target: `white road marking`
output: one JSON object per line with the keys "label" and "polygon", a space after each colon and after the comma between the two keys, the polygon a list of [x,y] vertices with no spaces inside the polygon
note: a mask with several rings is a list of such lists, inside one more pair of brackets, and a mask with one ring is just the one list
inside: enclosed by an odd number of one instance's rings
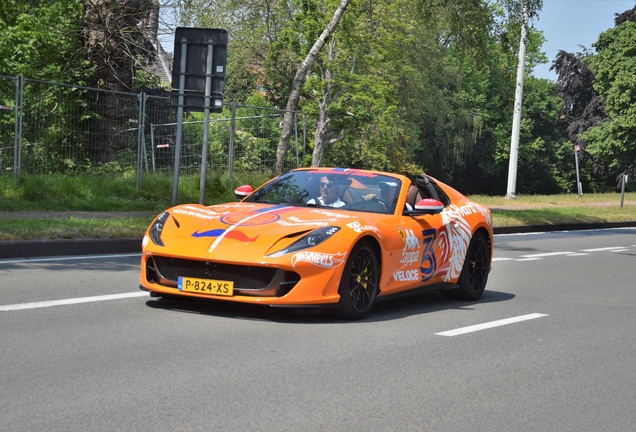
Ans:
{"label": "white road marking", "polygon": [[566,251],[560,251],[562,252],[557,252],[541,253],[537,254],[521,255],[521,257],[526,258],[538,258],[563,255],[568,255],[572,254],[572,252]]}
{"label": "white road marking", "polygon": [[606,247],[602,248],[586,249],[582,250],[582,252],[593,252],[606,251],[610,251],[618,249],[624,249],[624,247],[622,246],[618,246],[616,247]]}
{"label": "white road marking", "polygon": [[[499,257],[497,258],[493,257],[492,261],[532,261],[541,259],[545,257],[560,256],[568,256],[572,257],[589,255],[592,252],[604,252],[604,251],[620,253],[621,252],[627,252],[631,251],[630,247],[623,246],[618,246],[614,247],[607,247],[581,250],[580,252],[571,252],[567,251],[551,252],[535,254],[520,255],[520,258]],[[636,247],[634,244],[632,247]]]}
{"label": "white road marking", "polygon": [[98,255],[67,256],[63,256],[48,258],[30,258],[14,259],[0,260],[0,264],[11,263],[39,262],[54,261],[76,260],[95,259],[113,258],[126,257],[140,257],[142,253],[135,253],[133,254],[120,254]]}
{"label": "white road marking", "polygon": [[119,294],[74,298],[58,300],[37,302],[8,305],[0,305],[0,312],[23,310],[30,309],[45,308],[49,307],[67,305],[103,301],[113,300],[137,297],[149,296],[149,292],[138,291],[140,292],[132,292]]}
{"label": "white road marking", "polygon": [[492,328],[515,323],[548,316],[547,314],[535,313],[531,314],[500,320],[490,322],[461,328],[458,329],[435,333],[437,335],[450,337]]}

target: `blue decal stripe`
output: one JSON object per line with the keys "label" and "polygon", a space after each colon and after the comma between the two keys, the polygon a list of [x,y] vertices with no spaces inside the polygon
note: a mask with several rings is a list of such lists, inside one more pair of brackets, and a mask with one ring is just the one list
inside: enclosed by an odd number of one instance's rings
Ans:
{"label": "blue decal stripe", "polygon": [[209,231],[201,232],[195,231],[192,235],[192,237],[217,237],[223,234],[226,231],[223,229],[215,229]]}

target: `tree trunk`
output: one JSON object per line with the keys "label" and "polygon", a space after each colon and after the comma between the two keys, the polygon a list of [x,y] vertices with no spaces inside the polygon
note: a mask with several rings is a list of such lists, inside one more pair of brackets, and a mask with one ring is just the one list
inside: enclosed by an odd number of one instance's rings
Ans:
{"label": "tree trunk", "polygon": [[286,159],[286,155],[293,128],[293,124],[295,116],[294,112],[297,108],[300,95],[301,88],[305,81],[307,73],[314,63],[318,54],[326,42],[335,30],[345,10],[350,2],[350,0],[341,0],[330,22],[312,47],[310,51],[298,69],[294,78],[286,107],[280,138],[276,154],[276,160],[274,170],[275,175],[281,174],[284,170]]}
{"label": "tree trunk", "polygon": [[[136,69],[140,68],[156,56],[156,51],[150,40],[150,36],[155,29],[142,26],[143,22],[152,22],[152,14],[156,12],[158,5],[155,0],[85,0],[81,33],[86,56],[93,69],[93,85],[105,89],[121,92],[131,92]],[[138,118],[135,101],[132,97],[118,93],[100,92],[94,99],[93,114],[90,131],[91,163],[98,164],[115,161],[119,153],[128,146],[130,136],[128,120]]]}

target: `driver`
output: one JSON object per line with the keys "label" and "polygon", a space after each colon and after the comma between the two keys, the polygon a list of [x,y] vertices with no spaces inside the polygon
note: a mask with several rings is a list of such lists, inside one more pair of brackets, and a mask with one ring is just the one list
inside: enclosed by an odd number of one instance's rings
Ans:
{"label": "driver", "polygon": [[345,205],[345,202],[341,200],[338,196],[339,189],[337,185],[329,180],[327,176],[322,176],[320,182],[320,196],[315,199],[310,199],[306,204],[318,204],[322,206],[337,207],[341,207]]}

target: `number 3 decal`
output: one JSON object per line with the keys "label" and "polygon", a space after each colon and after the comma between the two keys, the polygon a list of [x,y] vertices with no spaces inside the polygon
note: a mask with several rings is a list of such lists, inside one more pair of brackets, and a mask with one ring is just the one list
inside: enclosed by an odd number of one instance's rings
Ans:
{"label": "number 3 decal", "polygon": [[436,230],[434,229],[422,230],[424,249],[420,269],[422,275],[421,280],[423,282],[428,281],[436,273],[437,265],[433,247],[436,236]]}

